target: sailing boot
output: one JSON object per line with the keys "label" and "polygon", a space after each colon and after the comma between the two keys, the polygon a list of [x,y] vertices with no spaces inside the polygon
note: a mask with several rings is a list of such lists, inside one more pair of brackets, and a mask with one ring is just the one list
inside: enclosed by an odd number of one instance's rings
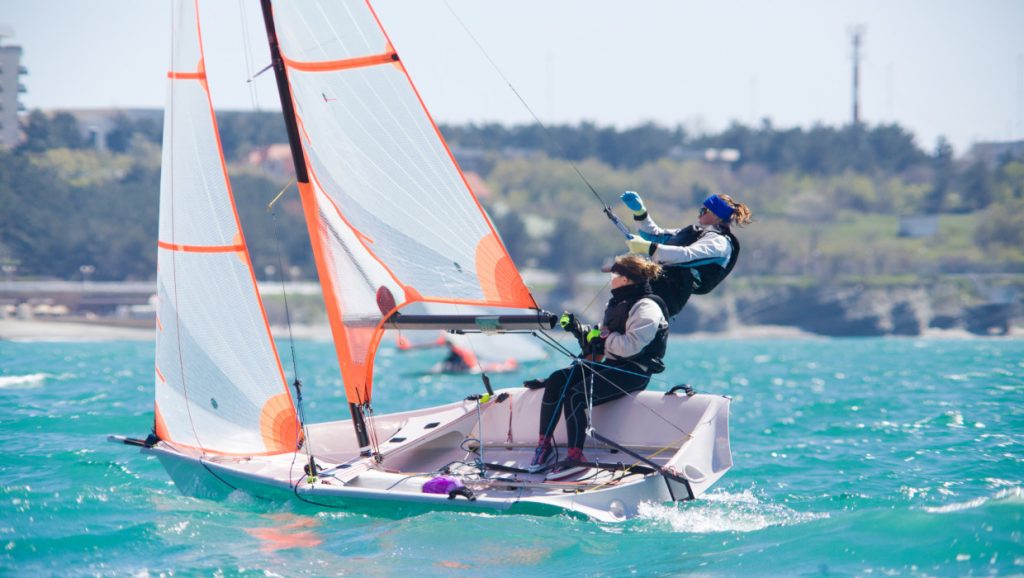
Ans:
{"label": "sailing boot", "polygon": [[553,446],[553,439],[549,436],[541,436],[536,447],[533,459],[527,469],[531,474],[548,470],[556,462],[556,453]]}
{"label": "sailing boot", "polygon": [[555,480],[567,478],[585,471],[590,468],[582,452],[582,448],[569,448],[567,458],[553,467],[551,472],[547,474],[546,479],[551,480]]}

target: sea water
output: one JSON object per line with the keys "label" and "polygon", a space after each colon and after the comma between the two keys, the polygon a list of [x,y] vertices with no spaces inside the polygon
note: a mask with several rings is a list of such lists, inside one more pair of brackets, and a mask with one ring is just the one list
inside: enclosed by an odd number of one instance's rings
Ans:
{"label": "sea water", "polygon": [[[1022,575],[1024,566],[1024,341],[1001,339],[687,340],[671,341],[668,369],[652,390],[686,382],[702,392],[732,396],[731,439],[735,467],[702,499],[691,503],[644,505],[642,517],[620,524],[602,524],[566,516],[544,517],[438,512],[405,517],[313,509],[305,504],[266,502],[239,494],[218,502],[181,496],[157,461],[129,447],[105,442],[107,433],[144,437],[153,421],[153,344],[145,342],[46,343],[0,342],[0,575],[113,575],[582,576],[674,575],[745,576]],[[376,362],[375,409],[382,413],[441,403],[483,391],[479,376],[446,377],[423,375],[443,354],[428,350],[407,354],[385,347]],[[294,344],[294,365],[303,381],[306,414],[313,421],[348,417],[332,345],[302,340]],[[556,358],[491,378],[496,387],[516,386],[524,379],[543,375],[565,361]],[[293,348],[285,341],[280,348],[291,380]]]}

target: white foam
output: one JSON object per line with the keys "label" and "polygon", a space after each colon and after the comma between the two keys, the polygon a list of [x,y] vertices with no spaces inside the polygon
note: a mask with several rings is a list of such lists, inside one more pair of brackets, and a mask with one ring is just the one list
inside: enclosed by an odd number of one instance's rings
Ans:
{"label": "white foam", "polygon": [[930,513],[938,513],[942,514],[962,511],[977,508],[993,501],[1004,501],[1016,503],[1024,500],[1024,488],[1017,486],[1001,490],[991,497],[981,497],[962,502],[953,503],[940,506],[932,506],[924,507],[924,510]]}
{"label": "white foam", "polygon": [[5,376],[0,376],[0,389],[27,389],[41,387],[46,379],[53,376],[45,373],[35,373],[37,374]]}
{"label": "white foam", "polygon": [[788,526],[826,517],[826,514],[797,512],[786,506],[762,503],[751,491],[745,490],[739,493],[717,492],[705,494],[697,501],[681,506],[677,506],[649,503],[642,503],[639,508],[639,515],[641,519],[653,521],[670,526],[672,531],[688,533],[751,532],[761,530],[773,526]]}

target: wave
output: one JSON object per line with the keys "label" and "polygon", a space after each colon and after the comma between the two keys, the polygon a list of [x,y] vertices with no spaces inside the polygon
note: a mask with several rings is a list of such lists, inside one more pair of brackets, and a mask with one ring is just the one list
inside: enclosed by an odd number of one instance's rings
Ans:
{"label": "wave", "polygon": [[46,379],[53,376],[45,373],[35,373],[37,374],[5,376],[0,376],[0,389],[25,389],[41,387]]}
{"label": "wave", "polygon": [[761,502],[749,489],[738,493],[719,491],[704,494],[699,501],[680,506],[649,503],[642,503],[639,508],[639,518],[667,525],[675,532],[689,533],[752,532],[775,526],[788,526],[828,517],[827,513],[799,512],[782,505]]}
{"label": "wave", "polygon": [[1024,487],[1018,486],[1001,490],[991,497],[981,497],[962,502],[947,504],[940,506],[927,506],[923,508],[925,512],[943,514],[963,511],[982,507],[990,503],[1024,504]]}

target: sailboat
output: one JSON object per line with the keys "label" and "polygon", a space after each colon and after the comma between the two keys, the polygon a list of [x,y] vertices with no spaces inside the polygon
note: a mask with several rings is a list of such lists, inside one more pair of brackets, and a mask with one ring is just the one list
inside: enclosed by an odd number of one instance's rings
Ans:
{"label": "sailboat", "polygon": [[[110,436],[159,459],[178,489],[186,495],[218,499],[239,491],[272,500],[297,500],[324,508],[349,508],[391,513],[441,509],[528,514],[568,514],[611,523],[637,516],[641,503],[689,500],[699,497],[731,467],[727,397],[680,391],[647,391],[593,408],[586,452],[589,469],[573,478],[554,480],[527,471],[537,437],[541,391],[509,388],[414,411],[378,415],[373,412],[373,360],[384,333],[391,330],[465,331],[485,333],[553,329],[556,316],[541,310],[458,166],[371,5],[363,0],[260,1],[296,172],[296,179],[349,407],[349,417],[322,423],[304,422],[300,385],[291,390],[270,332],[231,189],[206,76],[197,0],[175,0],[173,62],[167,78],[158,250],[158,314],[156,332],[154,430],[147,439]],[[421,302],[485,308],[490,314],[411,314],[408,307]],[[554,432],[556,443],[565,445],[562,425]]]}

